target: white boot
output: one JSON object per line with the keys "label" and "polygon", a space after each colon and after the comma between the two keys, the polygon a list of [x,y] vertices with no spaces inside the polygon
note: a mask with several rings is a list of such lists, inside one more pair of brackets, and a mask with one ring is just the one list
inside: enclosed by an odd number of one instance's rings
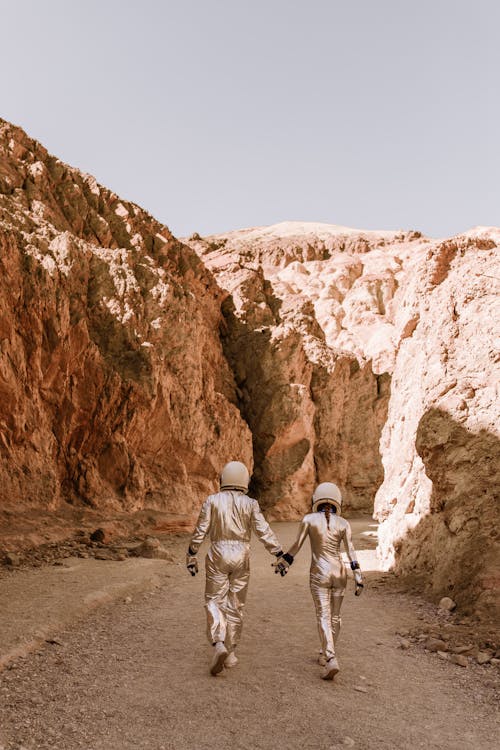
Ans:
{"label": "white boot", "polygon": [[239,659],[235,656],[234,651],[230,651],[224,663],[224,667],[229,668],[236,666],[238,663]]}
{"label": "white boot", "polygon": [[214,647],[214,652],[210,668],[210,673],[214,676],[218,674],[223,670],[226,659],[228,655],[228,652],[223,642],[217,642]]}
{"label": "white boot", "polygon": [[321,677],[325,680],[333,680],[334,676],[339,672],[339,665],[337,660],[335,656],[333,656],[327,661],[322,673]]}

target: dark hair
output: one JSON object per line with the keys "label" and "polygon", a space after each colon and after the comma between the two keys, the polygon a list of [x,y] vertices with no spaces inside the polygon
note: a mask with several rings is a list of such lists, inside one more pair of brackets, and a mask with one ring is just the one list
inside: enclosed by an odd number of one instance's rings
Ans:
{"label": "dark hair", "polygon": [[318,511],[323,512],[325,513],[327,524],[327,528],[329,528],[329,526],[330,516],[331,512],[336,513],[336,507],[331,505],[330,503],[323,503],[318,506]]}

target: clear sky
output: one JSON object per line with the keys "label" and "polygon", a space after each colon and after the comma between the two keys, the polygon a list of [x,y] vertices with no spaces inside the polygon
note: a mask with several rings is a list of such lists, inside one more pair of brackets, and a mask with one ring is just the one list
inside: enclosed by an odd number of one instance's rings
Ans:
{"label": "clear sky", "polygon": [[195,231],[204,234],[288,220],[321,221],[368,229],[417,229],[436,237],[457,233],[478,224],[500,225],[500,1],[491,0],[0,0],[1,51],[0,80],[0,116],[21,126],[60,158],[90,173],[121,196],[140,204],[182,237]]}

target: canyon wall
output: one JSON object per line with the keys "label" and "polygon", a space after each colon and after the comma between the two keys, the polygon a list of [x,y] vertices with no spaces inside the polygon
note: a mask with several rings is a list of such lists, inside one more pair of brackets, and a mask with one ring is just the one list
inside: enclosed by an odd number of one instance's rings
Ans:
{"label": "canyon wall", "polygon": [[500,614],[498,591],[500,587],[500,551],[497,543],[500,525],[500,398],[500,275],[498,265],[499,229],[479,229],[449,240],[433,244],[407,284],[403,299],[394,316],[400,340],[392,381],[392,394],[381,443],[385,477],[375,501],[375,516],[380,522],[379,549],[386,568],[394,567],[399,573],[417,578],[437,596],[447,594],[456,600],[465,611],[474,609],[485,617],[497,618]]}
{"label": "canyon wall", "polygon": [[425,253],[429,242],[418,233],[361,232],[331,225],[291,222],[205,238],[194,236],[187,240],[229,295],[223,307],[226,324],[223,334],[224,348],[235,375],[241,412],[252,430],[255,463],[254,490],[273,518],[295,518],[307,511],[315,482],[328,480],[337,482],[343,489],[346,509],[372,511],[375,494],[383,479],[379,442],[387,411],[392,371],[396,352],[396,332],[392,317],[395,294],[418,257]]}
{"label": "canyon wall", "polygon": [[32,508],[55,509],[65,502],[102,509],[132,511],[145,507],[165,510],[175,514],[192,514],[199,506],[200,498],[216,487],[220,466],[235,454],[252,464],[251,434],[236,405],[236,387],[219,340],[221,292],[193,251],[173,238],[168,230],[135,205],[122,200],[96,183],[95,179],[61,163],[19,129],[0,120],[0,487],[2,512]]}
{"label": "canyon wall", "polygon": [[190,523],[204,496],[215,489],[221,465],[236,457],[253,467],[252,491],[272,519],[294,519],[307,512],[314,483],[331,479],[342,487],[347,511],[373,511],[380,522],[379,553],[386,566],[427,586],[436,597],[449,593],[465,609],[489,617],[498,612],[499,560],[498,556],[499,366],[498,252],[500,229],[478,229],[446,241],[433,241],[415,232],[367,232],[331,225],[293,222],[180,241],[144,211],[97,184],[95,179],[60,162],[20,129],[0,120],[0,532],[31,509],[59,516],[68,508],[90,508],[102,515],[158,510]]}
{"label": "canyon wall", "polygon": [[274,517],[291,518],[305,509],[313,483],[330,479],[341,485],[348,509],[372,509],[375,496],[375,518],[380,521],[379,552],[383,565],[426,587],[435,596],[451,595],[465,611],[494,619],[499,613],[500,559],[497,541],[500,522],[499,483],[499,438],[500,328],[498,251],[500,230],[481,228],[445,241],[432,241],[416,233],[358,232],[341,227],[290,223],[204,238],[194,237],[188,241],[231,296],[225,311],[224,347],[236,377],[240,408],[253,433],[257,491]]}

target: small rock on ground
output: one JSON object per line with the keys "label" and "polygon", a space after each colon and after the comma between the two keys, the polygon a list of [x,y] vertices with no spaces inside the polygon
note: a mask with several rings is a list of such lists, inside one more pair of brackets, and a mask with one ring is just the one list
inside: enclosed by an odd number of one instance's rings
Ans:
{"label": "small rock on ground", "polygon": [[462,667],[467,667],[468,663],[468,661],[467,657],[461,654],[452,654],[450,657],[450,661],[453,663]]}
{"label": "small rock on ground", "polygon": [[11,552],[5,554],[4,558],[4,562],[8,565],[15,567],[19,566],[21,563],[21,558],[18,554]]}
{"label": "small rock on ground", "polygon": [[478,664],[482,665],[487,663],[491,661],[492,655],[491,653],[483,651],[480,651],[477,656],[476,659]]}
{"label": "small rock on ground", "polygon": [[446,642],[440,639],[434,638],[429,638],[425,643],[425,647],[432,652],[436,652],[440,651],[444,652],[448,650],[448,646]]}
{"label": "small rock on ground", "polygon": [[438,607],[439,605],[439,609],[451,612],[452,611],[456,608],[456,603],[449,597],[443,597],[440,601]]}

